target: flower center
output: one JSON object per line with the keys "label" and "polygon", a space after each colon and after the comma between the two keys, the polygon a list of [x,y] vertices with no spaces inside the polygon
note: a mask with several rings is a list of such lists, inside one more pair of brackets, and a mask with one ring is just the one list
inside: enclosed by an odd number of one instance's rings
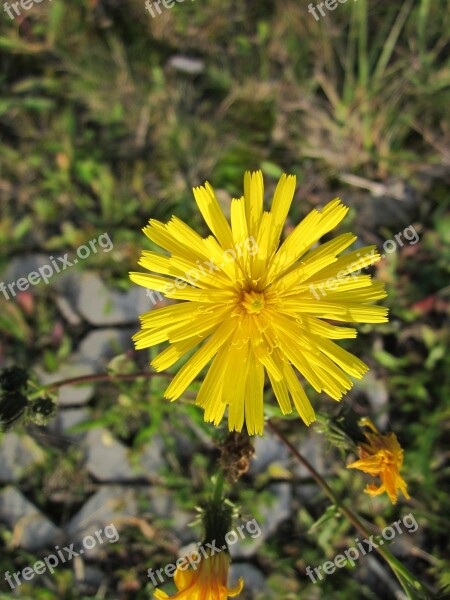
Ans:
{"label": "flower center", "polygon": [[264,308],[265,304],[265,300],[264,293],[251,290],[244,292],[241,301],[242,305],[249,314],[256,313],[260,313]]}

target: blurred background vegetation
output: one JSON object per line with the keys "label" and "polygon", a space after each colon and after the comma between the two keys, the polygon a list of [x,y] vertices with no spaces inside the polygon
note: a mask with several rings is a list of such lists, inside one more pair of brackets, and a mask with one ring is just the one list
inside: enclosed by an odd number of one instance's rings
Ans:
{"label": "blurred background vegetation", "polygon": [[[165,221],[175,214],[205,235],[206,229],[195,209],[191,188],[209,179],[226,211],[231,197],[241,194],[243,170],[262,168],[269,197],[281,172],[296,173],[298,184],[288,227],[294,225],[311,209],[339,195],[352,209],[340,231],[354,230],[361,244],[382,244],[412,224],[420,237],[419,243],[400,246],[373,269],[376,276],[387,284],[391,321],[381,326],[361,325],[359,338],[347,346],[370,365],[371,371],[344,399],[360,416],[371,416],[382,430],[395,430],[405,451],[404,473],[412,499],[392,507],[386,497],[371,498],[361,493],[368,479],[344,468],[346,459],[313,428],[307,429],[296,419],[284,421],[283,430],[362,516],[382,528],[411,511],[420,525],[416,534],[399,536],[392,548],[402,561],[436,592],[449,583],[450,379],[449,337],[450,181],[450,3],[427,0],[360,0],[340,5],[316,22],[305,1],[201,0],[179,4],[152,19],[142,0],[44,0],[11,21],[6,12],[0,13],[0,280],[8,282],[41,257],[61,256],[107,231],[115,246],[111,252],[98,252],[71,269],[68,285],[59,276],[7,300],[0,294],[0,367],[16,364],[53,379],[80,373],[78,359],[121,374],[147,368],[149,354],[132,350],[129,337],[137,328],[138,306],[114,318],[94,318],[80,306],[83,293],[94,310],[93,280],[113,316],[134,288],[128,278],[143,247],[151,248],[140,231],[150,217]],[[192,405],[196,386],[172,406],[161,398],[166,382],[165,378],[96,385],[83,400],[68,392],[57,416],[45,428],[23,423],[0,449],[4,464],[28,452],[22,469],[4,469],[0,494],[0,596],[43,600],[95,598],[150,598],[152,589],[146,571],[173,562],[181,547],[199,534],[185,528],[208,489],[205,484],[216,469],[219,443],[226,431],[204,425],[201,412]],[[257,440],[257,462],[231,491],[244,521],[255,516],[264,526],[264,543],[237,549],[234,574],[244,573],[247,583],[243,598],[300,600],[401,598],[392,575],[374,554],[314,585],[305,574],[306,565],[317,566],[354,544],[355,532],[341,517],[325,512],[329,503],[273,437]],[[20,570],[52,551],[57,539],[69,544],[94,507],[98,510],[113,487],[124,505],[109,517],[120,527],[120,542],[11,591],[1,574]],[[26,544],[26,512],[11,516],[7,503],[31,502],[38,516],[57,528],[59,537]],[[308,389],[314,405],[325,413],[337,413],[338,405]],[[132,467],[104,472],[113,450]],[[92,349],[107,328],[109,348]]]}

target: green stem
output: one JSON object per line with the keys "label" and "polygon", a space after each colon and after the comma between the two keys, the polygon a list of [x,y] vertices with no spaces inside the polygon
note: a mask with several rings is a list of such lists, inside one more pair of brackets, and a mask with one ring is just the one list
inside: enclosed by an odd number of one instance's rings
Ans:
{"label": "green stem", "polygon": [[216,478],[215,487],[213,497],[213,503],[219,506],[222,502],[223,491],[224,485],[224,475],[222,470],[221,470],[217,473]]}
{"label": "green stem", "polygon": [[[307,460],[283,434],[274,423],[272,419],[268,419],[268,424],[270,428],[303,466],[308,470],[312,477],[332,502],[338,507],[341,512],[361,535],[368,536],[372,535],[356,514],[345,505],[341,501],[329,485]],[[426,589],[404,565],[386,548],[382,548],[379,546],[375,548],[380,555],[384,558],[391,568],[402,586],[409,599],[414,597],[411,593],[410,586],[419,592],[421,592],[426,599],[431,598],[430,593]]]}

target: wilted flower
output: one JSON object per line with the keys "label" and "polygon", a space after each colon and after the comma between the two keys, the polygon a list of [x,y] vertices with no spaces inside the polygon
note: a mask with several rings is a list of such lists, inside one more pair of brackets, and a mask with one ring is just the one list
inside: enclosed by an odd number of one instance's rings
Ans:
{"label": "wilted flower", "polygon": [[14,367],[9,368],[5,368],[0,371],[0,388],[6,391],[23,391],[27,389],[28,383],[28,373],[24,370],[18,367]]}
{"label": "wilted flower", "polygon": [[28,400],[26,396],[17,391],[7,391],[0,395],[0,428],[7,429],[13,425],[24,413],[28,405]]}
{"label": "wilted flower", "polygon": [[395,433],[381,434],[369,419],[363,419],[362,423],[371,429],[373,433],[365,432],[367,443],[361,443],[358,447],[360,459],[348,465],[347,468],[353,468],[358,469],[373,476],[381,478],[381,485],[371,484],[366,487],[365,492],[372,496],[379,495],[386,491],[393,505],[397,502],[398,490],[401,490],[406,499],[410,498],[407,489],[406,483],[400,474],[400,470],[403,463],[403,451],[396,437]]}
{"label": "wilted flower", "polygon": [[313,249],[317,242],[339,224],[349,210],[337,198],[319,211],[314,209],[291,232],[281,244],[280,239],[295,191],[295,177],[283,175],[277,186],[270,211],[263,211],[263,175],[260,171],[244,176],[244,197],[232,200],[230,226],[209,183],[193,189],[197,205],[213,235],[203,238],[175,216],[166,224],[151,219],[144,232],[151,241],[169,252],[169,257],[145,250],[138,264],[154,273],[130,273],[131,279],[138,284],[184,302],[149,312],[141,316],[142,330],[134,336],[136,348],[141,349],[168,341],[170,345],[150,363],[158,371],[165,370],[201,343],[201,347],[185,363],[167,388],[165,395],[170,401],[179,398],[194,379],[212,361],[195,402],[205,410],[205,420],[219,424],[228,406],[228,428],[241,432],[245,420],[248,434],[262,434],[264,426],[263,392],[266,372],[283,414],[291,413],[293,404],[306,425],[315,420],[315,414],[294,369],[298,370],[317,392],[323,391],[338,401],[353,385],[349,376],[360,379],[369,367],[331,340],[357,337],[355,328],[340,327],[327,321],[374,323],[387,321],[387,308],[369,304],[386,296],[383,285],[357,272],[381,259],[374,245],[337,257],[357,239],[352,233],[343,234]]}

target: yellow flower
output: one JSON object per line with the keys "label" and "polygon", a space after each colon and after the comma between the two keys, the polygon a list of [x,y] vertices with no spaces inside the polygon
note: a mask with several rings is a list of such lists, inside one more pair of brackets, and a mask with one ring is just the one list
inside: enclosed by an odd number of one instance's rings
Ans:
{"label": "yellow flower", "polygon": [[380,434],[374,424],[368,418],[361,421],[370,428],[374,433],[367,432],[364,434],[368,442],[360,444],[358,448],[360,459],[348,465],[347,468],[356,468],[375,477],[380,477],[382,483],[378,488],[375,484],[371,484],[366,487],[365,492],[372,496],[379,495],[386,491],[393,505],[397,502],[398,490],[401,490],[406,499],[410,498],[407,489],[406,483],[400,474],[400,470],[403,463],[403,451],[394,433]]}
{"label": "yellow flower", "polygon": [[349,377],[361,378],[369,367],[331,340],[356,337],[356,329],[331,324],[327,320],[369,323],[386,322],[387,308],[369,304],[386,296],[383,285],[357,273],[381,258],[374,246],[358,249],[341,257],[337,256],[357,239],[352,233],[345,233],[313,249],[319,239],[336,227],[349,210],[337,199],[331,201],[320,211],[314,209],[293,229],[281,244],[280,239],[295,191],[295,176],[282,176],[277,186],[270,211],[263,211],[263,180],[261,171],[244,176],[244,197],[231,201],[231,226],[225,218],[211,185],[194,188],[194,195],[199,209],[212,233],[209,237],[203,238],[175,216],[166,225],[153,219],[143,231],[152,242],[169,252],[169,257],[145,250],[138,264],[154,273],[129,273],[133,282],[183,302],[179,304],[151,311],[141,316],[142,330],[134,336],[136,348],[141,349],[168,341],[170,345],[150,363],[158,371],[165,370],[202,342],[200,347],[178,372],[166,390],[165,397],[171,400],[179,398],[194,379],[212,361],[196,400],[196,404],[204,408],[206,421],[219,425],[228,406],[228,424],[230,431],[241,431],[245,420],[248,434],[262,434],[264,425],[263,393],[266,372],[283,414],[291,413],[291,400],[301,418],[308,425],[315,420],[315,413],[293,368],[298,370],[317,392],[323,391],[338,401],[353,385]]}
{"label": "yellow flower", "polygon": [[229,597],[235,597],[239,595],[243,588],[243,582],[241,577],[238,583],[234,588],[227,588],[227,581],[230,562],[228,551],[221,551],[218,555],[216,551],[212,556],[209,551],[207,558],[202,558],[196,569],[182,570],[178,567],[175,573],[174,578],[178,591],[175,595],[169,596],[161,590],[155,590],[154,595],[156,599],[174,598],[180,600],[225,600]]}

